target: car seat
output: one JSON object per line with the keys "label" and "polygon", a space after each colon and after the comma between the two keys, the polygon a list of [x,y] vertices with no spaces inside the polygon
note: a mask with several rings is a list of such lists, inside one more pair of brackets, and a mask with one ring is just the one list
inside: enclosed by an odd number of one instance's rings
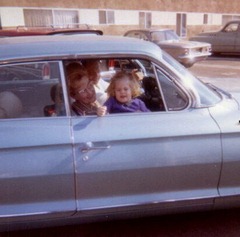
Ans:
{"label": "car seat", "polygon": [[156,82],[156,79],[151,77],[144,77],[142,81],[142,86],[144,90],[144,94],[140,97],[143,97],[141,98],[145,103],[148,108],[152,111],[165,111],[164,106],[161,95],[160,94],[159,89]]}
{"label": "car seat", "polygon": [[23,109],[22,103],[21,101],[13,92],[9,91],[2,91],[4,92],[0,92],[0,118],[15,118],[20,117],[21,114]]}
{"label": "car seat", "polygon": [[51,99],[54,103],[50,105],[46,105],[43,110],[44,110],[44,115],[48,117],[57,116],[61,116],[66,115],[66,113],[64,103],[62,87],[60,84],[56,84],[51,87],[50,94]]}

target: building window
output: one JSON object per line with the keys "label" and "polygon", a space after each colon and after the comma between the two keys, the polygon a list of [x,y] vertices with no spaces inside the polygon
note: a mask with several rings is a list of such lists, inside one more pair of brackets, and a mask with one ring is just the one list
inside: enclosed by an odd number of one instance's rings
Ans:
{"label": "building window", "polygon": [[152,25],[152,14],[149,12],[139,12],[139,26],[142,28],[150,28]]}
{"label": "building window", "polygon": [[30,27],[48,27],[54,25],[52,26],[63,27],[74,27],[74,23],[75,24],[79,23],[78,11],[58,10],[53,10],[55,11],[49,10],[29,9],[24,9],[24,14],[25,26]]}
{"label": "building window", "polygon": [[203,20],[203,24],[208,24],[208,14],[204,14]]}
{"label": "building window", "polygon": [[232,20],[240,20],[240,16],[238,15],[223,15],[222,18],[222,25],[224,25],[228,22]]}
{"label": "building window", "polygon": [[181,37],[186,37],[187,35],[186,26],[187,28],[187,15],[185,14],[178,13],[177,16],[177,24],[176,22],[177,26],[176,33]]}
{"label": "building window", "polygon": [[99,24],[114,24],[115,22],[115,20],[114,11],[110,11],[100,10],[99,13]]}
{"label": "building window", "polygon": [[59,10],[58,10],[54,10],[53,12],[54,20],[54,25],[59,26],[72,28],[74,27],[78,27],[79,20],[78,11]]}
{"label": "building window", "polygon": [[49,26],[53,24],[53,18],[52,11],[50,10],[46,10],[28,9],[24,9],[23,12],[24,14],[25,26],[30,27],[40,27]]}

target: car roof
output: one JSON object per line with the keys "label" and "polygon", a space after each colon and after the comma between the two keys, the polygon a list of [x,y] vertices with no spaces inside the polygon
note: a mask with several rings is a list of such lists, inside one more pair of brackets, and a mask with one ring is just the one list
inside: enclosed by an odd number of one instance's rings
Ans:
{"label": "car roof", "polygon": [[150,28],[146,29],[133,29],[126,32],[126,33],[138,31],[136,32],[149,32],[164,31],[174,31],[172,29],[168,29],[164,28],[160,29],[155,29]]}
{"label": "car roof", "polygon": [[55,30],[45,33],[48,35],[64,34],[90,34],[103,35],[103,31],[99,30],[87,29],[63,29],[59,30]]}
{"label": "car roof", "polygon": [[0,30],[0,37],[8,37],[23,36],[39,35],[46,35],[47,32],[41,31],[43,32],[39,31],[25,31],[9,30]]}
{"label": "car roof", "polygon": [[130,54],[147,55],[161,60],[161,49],[155,44],[137,39],[120,36],[116,36],[82,35],[73,36],[63,35],[55,35],[51,36],[40,36],[14,37],[0,38],[0,64],[10,60],[15,61],[19,60],[20,61],[36,58],[57,59],[61,59],[65,56],[67,57],[70,55],[77,58],[77,55],[102,55],[106,54],[111,55],[119,55]]}
{"label": "car roof", "polygon": [[54,29],[36,30],[28,30],[24,31],[20,30],[0,30],[0,37],[10,37],[25,36],[44,35],[66,34],[88,34],[103,35],[103,33],[101,30],[89,29],[70,28],[66,29]]}

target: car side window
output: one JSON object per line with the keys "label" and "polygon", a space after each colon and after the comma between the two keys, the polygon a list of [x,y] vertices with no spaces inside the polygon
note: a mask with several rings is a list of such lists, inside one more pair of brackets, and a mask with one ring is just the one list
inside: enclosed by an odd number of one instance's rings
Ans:
{"label": "car side window", "polygon": [[236,32],[238,29],[238,23],[233,23],[228,25],[227,25],[224,30],[226,32]]}
{"label": "car side window", "polygon": [[148,41],[148,36],[147,38],[146,34],[140,32],[139,35],[140,35],[140,39]]}
{"label": "car side window", "polygon": [[157,71],[157,75],[160,82],[162,92],[164,101],[168,110],[170,111],[174,111],[181,110],[187,107],[188,105],[188,98],[186,94],[168,77],[162,72],[158,69]]}
{"label": "car side window", "polygon": [[162,31],[155,31],[151,33],[152,41],[154,42],[165,41],[166,40],[165,35],[166,34]]}
{"label": "car side window", "polygon": [[[177,84],[165,73],[160,68],[156,68],[152,62],[148,60],[141,59],[135,58],[117,58],[103,59],[99,58],[98,60],[101,66],[100,69],[101,80],[102,80],[108,83],[111,83],[112,78],[119,72],[133,73],[134,72],[137,77],[141,92],[139,96],[134,98],[142,100],[147,108],[151,112],[176,111],[185,109],[189,104],[189,99],[187,95],[181,87]],[[84,65],[84,60],[79,60],[79,65]],[[102,104],[98,99],[97,95],[97,100],[102,106]],[[75,100],[71,100],[72,102]]]}
{"label": "car side window", "polygon": [[66,115],[60,77],[59,62],[36,62],[32,63],[25,63],[0,66],[0,118],[25,118],[59,116]]}
{"label": "car side window", "polygon": [[147,42],[148,39],[146,35],[144,33],[140,32],[131,32],[126,36],[139,39],[146,40]]}

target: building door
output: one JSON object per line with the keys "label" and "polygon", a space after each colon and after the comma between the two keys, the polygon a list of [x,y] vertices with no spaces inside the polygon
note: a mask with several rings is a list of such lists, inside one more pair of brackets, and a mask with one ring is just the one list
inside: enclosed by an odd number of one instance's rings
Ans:
{"label": "building door", "polygon": [[187,24],[187,16],[186,14],[178,13],[177,16],[177,21],[176,23],[177,27],[176,32],[179,36],[184,38],[185,37],[187,36],[187,28],[186,30]]}

